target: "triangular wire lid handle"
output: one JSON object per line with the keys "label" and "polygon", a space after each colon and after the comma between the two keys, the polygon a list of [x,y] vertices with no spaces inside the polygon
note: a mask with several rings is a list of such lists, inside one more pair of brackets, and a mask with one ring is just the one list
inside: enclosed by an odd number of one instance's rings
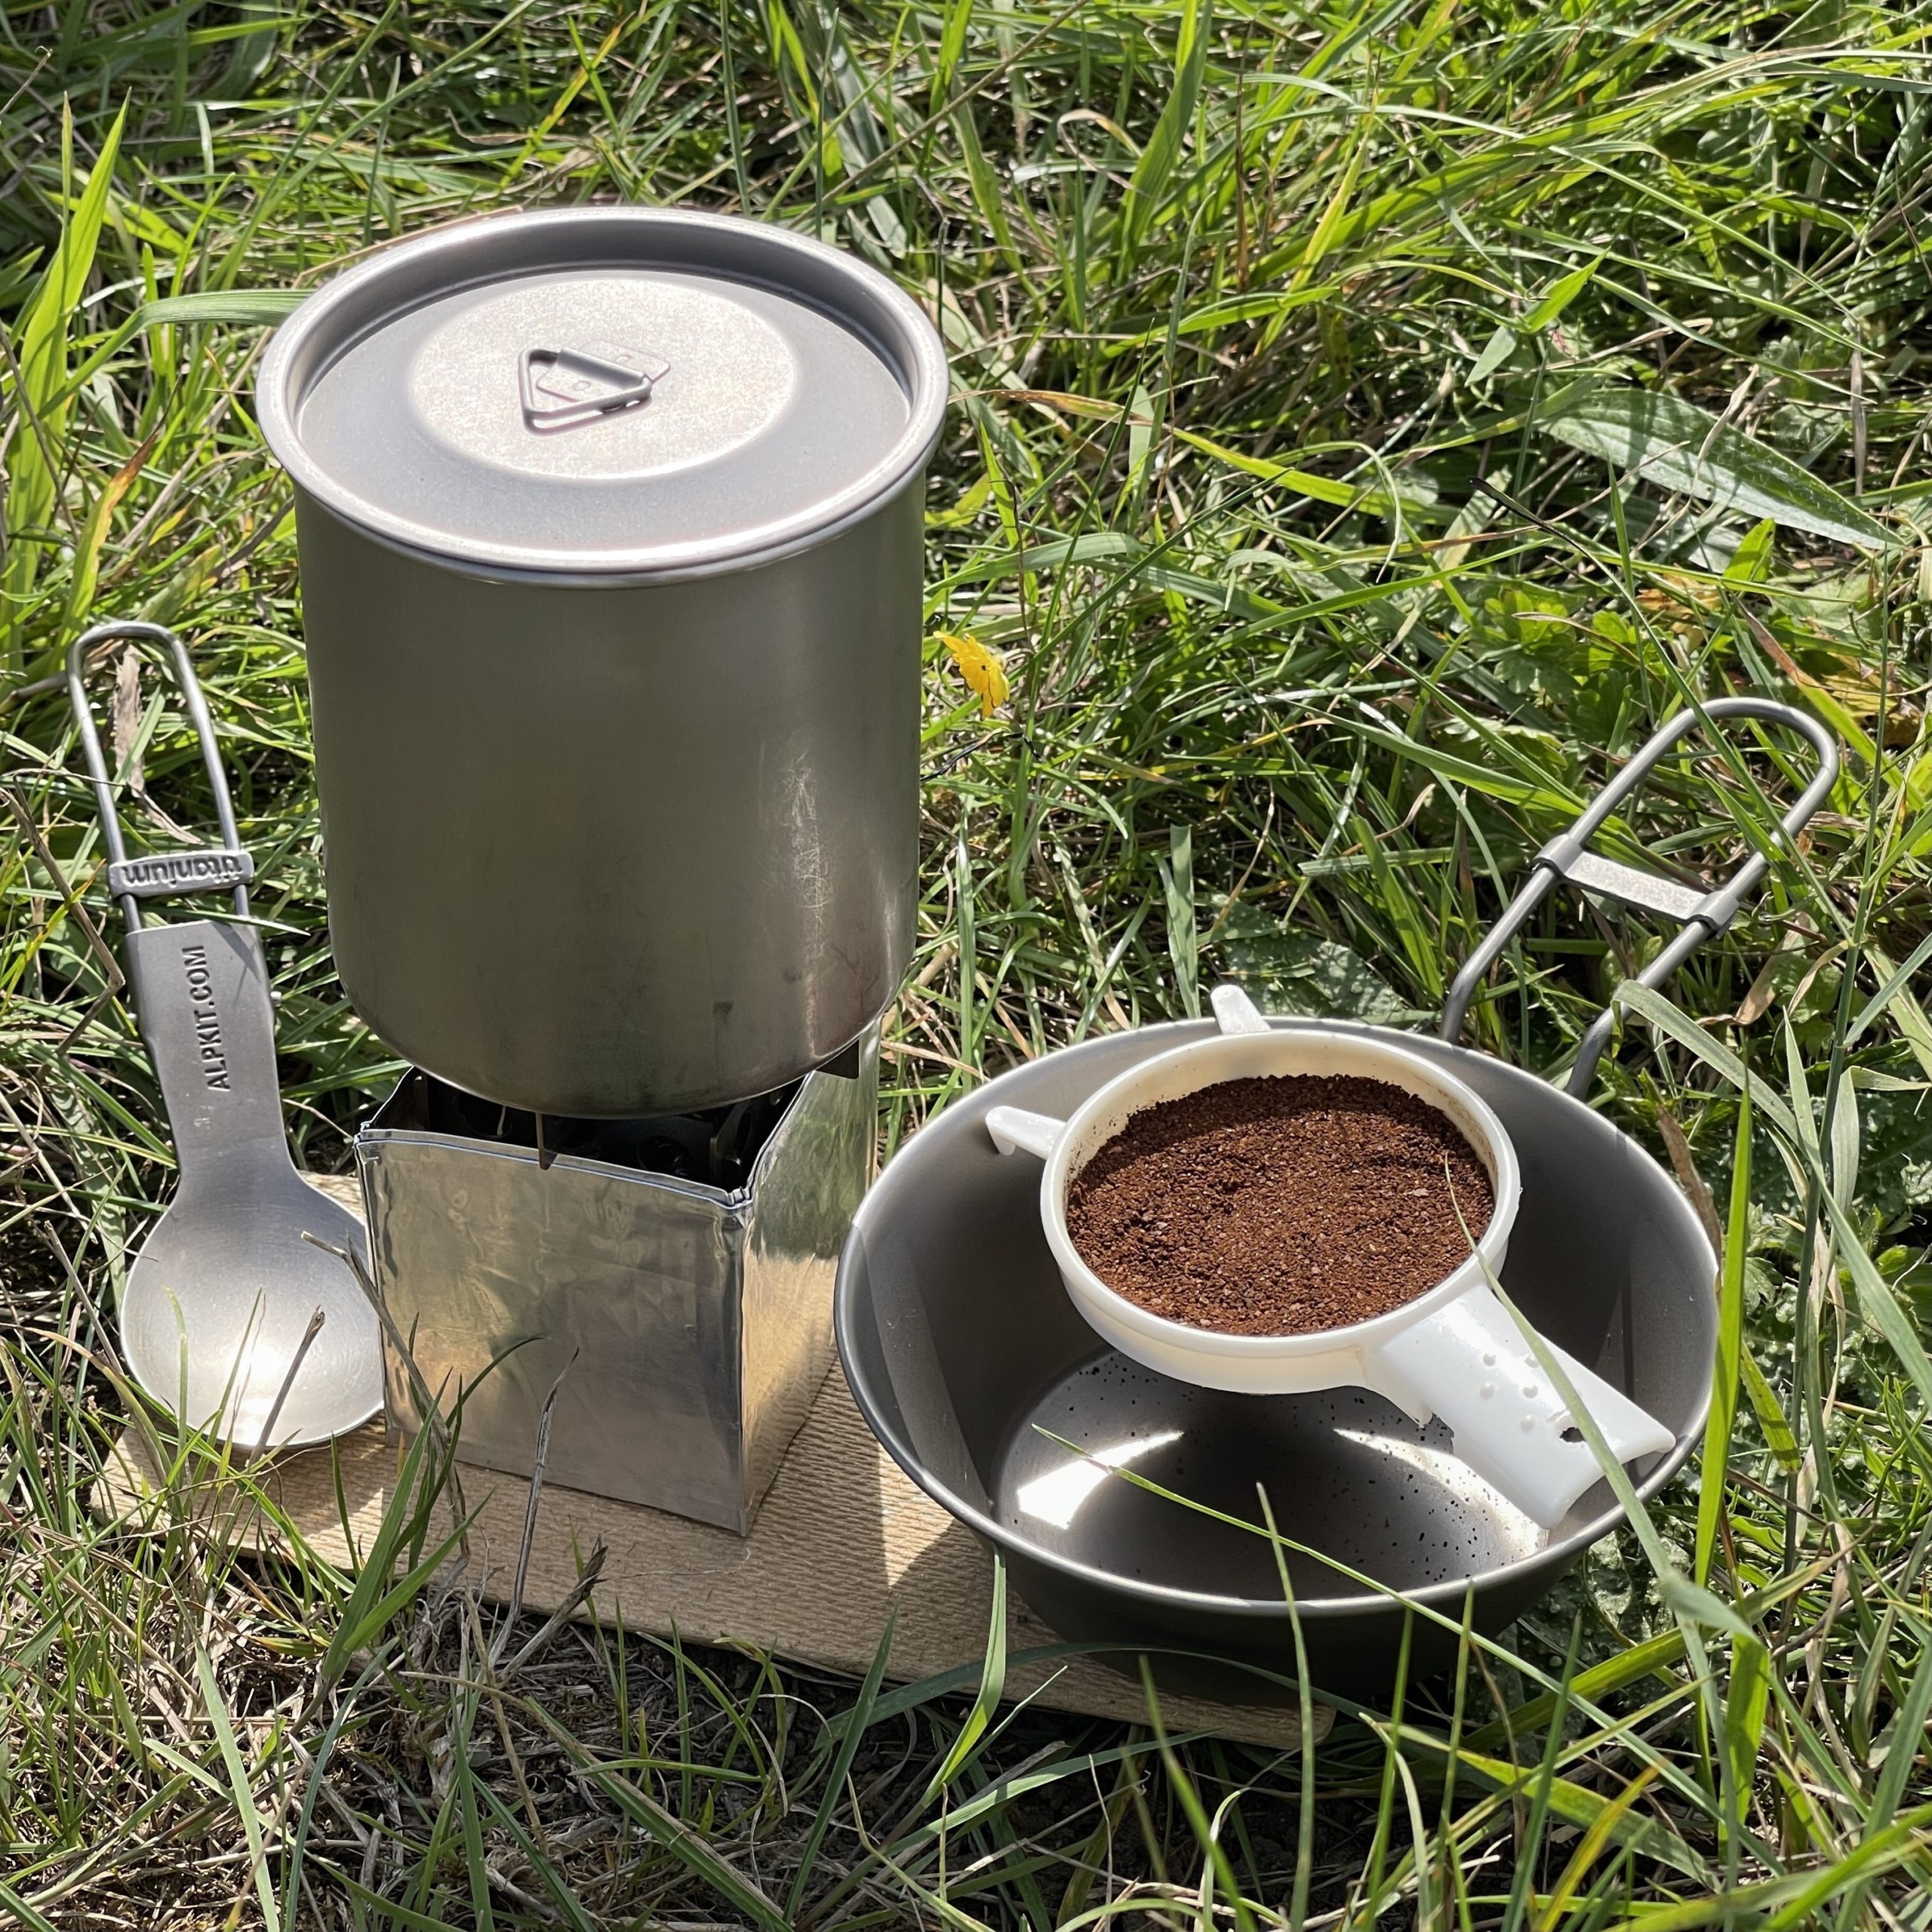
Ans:
{"label": "triangular wire lid handle", "polygon": [[668,364],[626,349],[600,343],[583,348],[532,347],[522,352],[518,359],[519,395],[525,423],[532,429],[545,432],[573,426],[636,406],[648,399],[656,382],[668,372]]}

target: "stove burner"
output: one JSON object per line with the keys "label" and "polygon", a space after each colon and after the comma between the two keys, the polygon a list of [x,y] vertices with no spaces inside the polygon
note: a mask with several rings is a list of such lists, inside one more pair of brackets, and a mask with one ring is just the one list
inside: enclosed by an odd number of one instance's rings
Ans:
{"label": "stove burner", "polygon": [[546,1169],[560,1155],[681,1179],[731,1192],[746,1186],[757,1155],[798,1091],[799,1082],[734,1104],[695,1113],[626,1119],[581,1119],[509,1108],[463,1092],[417,1069],[407,1076],[384,1109],[382,1124],[534,1150]]}

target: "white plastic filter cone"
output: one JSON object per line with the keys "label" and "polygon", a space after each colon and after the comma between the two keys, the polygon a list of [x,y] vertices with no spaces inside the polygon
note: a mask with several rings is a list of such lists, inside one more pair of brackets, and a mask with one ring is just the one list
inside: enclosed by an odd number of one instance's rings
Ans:
{"label": "white plastic filter cone", "polygon": [[[1047,1238],[1075,1306],[1105,1340],[1144,1366],[1194,1385],[1253,1393],[1302,1393],[1346,1386],[1367,1387],[1395,1402],[1420,1423],[1439,1416],[1452,1432],[1457,1455],[1543,1527],[1553,1527],[1602,1474],[1595,1454],[1513,1318],[1489,1286],[1500,1275],[1520,1196],[1520,1174],[1513,1146],[1494,1112],[1460,1080],[1420,1056],[1365,1032],[1318,1028],[1273,1029],[1238,987],[1221,986],[1211,995],[1220,1032],[1143,1063],[1099,1090],[1066,1121],[1002,1106],[989,1112],[986,1126],[1001,1154],[1026,1150],[1044,1161],[1040,1208]],[[1141,1109],[1228,1080],[1296,1074],[1378,1078],[1413,1094],[1447,1115],[1483,1160],[1491,1181],[1495,1207],[1468,1260],[1432,1290],[1392,1312],[1337,1329],[1280,1336],[1232,1335],[1156,1316],[1108,1287],[1087,1266],[1072,1244],[1064,1217],[1069,1187],[1083,1165]],[[1590,1370],[1544,1342],[1616,1460],[1623,1463],[1670,1447],[1671,1432]]]}

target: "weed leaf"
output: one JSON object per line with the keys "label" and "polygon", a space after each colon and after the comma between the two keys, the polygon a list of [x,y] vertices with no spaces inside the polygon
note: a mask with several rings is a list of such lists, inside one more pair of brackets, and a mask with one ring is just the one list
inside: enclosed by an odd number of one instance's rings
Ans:
{"label": "weed leaf", "polygon": [[1884,528],[1795,462],[1695,406],[1667,394],[1628,387],[1588,389],[1571,394],[1536,417],[1540,426],[1570,445],[1658,485],[1754,518],[1763,518],[1857,548],[1878,550],[1896,548],[1897,540]]}

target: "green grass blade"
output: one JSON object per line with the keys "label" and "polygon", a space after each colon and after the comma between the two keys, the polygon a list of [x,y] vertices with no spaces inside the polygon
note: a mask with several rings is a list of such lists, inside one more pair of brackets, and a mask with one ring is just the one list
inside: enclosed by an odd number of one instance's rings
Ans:
{"label": "green grass blade", "polygon": [[1143,1656],[1140,1660],[1140,1674],[1148,1719],[1170,1783],[1191,1826],[1207,1867],[1203,1877],[1203,1918],[1212,1924],[1211,1878],[1228,1903],[1228,1910],[1238,1932],[1252,1932],[1255,1921],[1224,1848],[1196,1788],[1168,1742],[1149,1661]]}
{"label": "green grass blade", "polygon": [[706,1839],[631,1780],[610,1769],[546,1713],[539,1712],[537,1719],[564,1750],[581,1774],[634,1823],[737,1912],[768,1932],[791,1932],[785,1914],[761,1888],[713,1849]]}
{"label": "green grass blade", "polygon": [[1718,1340],[1712,1370],[1712,1402],[1706,1422],[1702,1457],[1693,1577],[1699,1585],[1706,1583],[1725,1507],[1727,1463],[1735,1421],[1743,1355],[1743,1292],[1746,1256],[1749,1239],[1752,1109],[1748,1088],[1740,1098],[1734,1146],[1734,1163],[1724,1248],[1720,1269]]}
{"label": "green grass blade", "polygon": [[281,1919],[271,1875],[268,1870],[262,1822],[224,1700],[205,1649],[196,1646],[195,1672],[202,1700],[229,1781],[235,1807],[245,1835],[250,1862],[248,1876],[255,1890],[267,1932],[281,1932]]}
{"label": "green grass blade", "polygon": [[1771,518],[1782,525],[1860,548],[1881,551],[1896,547],[1897,537],[1826,483],[1789,457],[1678,398],[1644,389],[1617,388],[1571,395],[1561,408],[1538,418],[1541,427],[1571,446],[1648,480],[1746,516]]}
{"label": "green grass blade", "polygon": [[993,1569],[988,1631],[979,1684],[974,1703],[956,1739],[931,1779],[921,1801],[922,1806],[931,1804],[970,1759],[996,1712],[1004,1690],[1007,1668],[1007,1623],[1006,1574],[1003,1557],[996,1549],[993,1555]]}
{"label": "green grass blade", "polygon": [[[16,386],[11,399],[17,423],[7,453],[6,523],[11,540],[1,580],[14,606],[0,617],[0,669],[18,663],[16,626],[32,587],[45,540],[40,534],[54,510],[68,411],[57,399],[67,385],[69,345],[105,217],[126,113],[124,106],[110,128],[83,190],[63,223],[57,246],[26,312],[13,358]],[[63,116],[63,150],[71,160],[72,125],[70,112]]]}
{"label": "green grass blade", "polygon": [[1129,272],[1140,238],[1155,214],[1175,172],[1183,142],[1192,127],[1211,34],[1211,0],[1183,0],[1178,20],[1172,84],[1159,118],[1131,174],[1121,211],[1121,264],[1123,273]]}
{"label": "green grass blade", "polygon": [[788,1921],[795,1921],[819,1850],[843,1793],[848,1774],[869,1726],[888,1665],[896,1620],[895,1611],[888,1614],[886,1626],[847,1722],[828,1775],[826,1791],[799,1850],[798,1868],[784,1903],[784,1915]]}

